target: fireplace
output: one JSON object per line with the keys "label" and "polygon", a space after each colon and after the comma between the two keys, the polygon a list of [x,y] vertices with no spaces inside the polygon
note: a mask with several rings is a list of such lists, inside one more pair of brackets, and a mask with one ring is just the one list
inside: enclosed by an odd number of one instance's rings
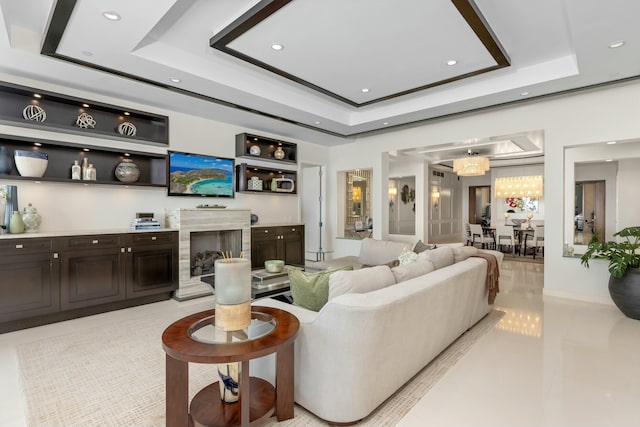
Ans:
{"label": "fireplace", "polygon": [[[210,287],[201,281],[202,277],[213,274],[212,266],[202,270],[201,274],[194,274],[195,267],[193,259],[199,252],[205,256],[207,251],[212,252],[232,251],[232,257],[238,257],[242,252],[250,257],[251,249],[251,236],[250,211],[242,209],[221,209],[192,208],[188,209],[167,209],[165,219],[167,227],[179,230],[179,287],[172,296],[179,301],[210,295],[211,291]],[[208,259],[207,265],[212,260]]]}
{"label": "fireplace", "polygon": [[206,276],[214,273],[214,264],[215,260],[225,257],[240,257],[242,250],[242,230],[236,230],[204,231],[190,233],[190,272],[191,276]]}

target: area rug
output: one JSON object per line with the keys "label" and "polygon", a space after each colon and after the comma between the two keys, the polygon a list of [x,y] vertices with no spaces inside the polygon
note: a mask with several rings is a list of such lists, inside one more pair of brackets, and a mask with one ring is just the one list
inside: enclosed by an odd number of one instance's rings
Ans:
{"label": "area rug", "polygon": [[[115,426],[165,426],[165,355],[161,347],[161,333],[173,320],[146,317],[103,327],[97,330],[80,330],[73,334],[48,338],[17,346],[22,386],[28,409],[28,423],[30,427]],[[494,309],[488,315],[451,345],[395,394],[358,425],[364,426],[394,426],[411,408],[483,336],[495,326],[505,313]],[[190,364],[190,397],[216,379],[215,365]],[[324,422],[296,404],[294,419],[279,423],[272,417],[264,426],[327,426]]]}

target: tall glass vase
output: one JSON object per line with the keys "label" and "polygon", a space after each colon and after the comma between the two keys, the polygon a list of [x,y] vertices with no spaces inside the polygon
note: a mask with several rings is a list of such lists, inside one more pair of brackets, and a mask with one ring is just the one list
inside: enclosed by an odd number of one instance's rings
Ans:
{"label": "tall glass vase", "polygon": [[5,207],[4,219],[3,223],[6,227],[5,232],[8,232],[9,228],[10,221],[14,211],[19,211],[18,204],[17,186],[13,185],[7,185],[7,195]]}

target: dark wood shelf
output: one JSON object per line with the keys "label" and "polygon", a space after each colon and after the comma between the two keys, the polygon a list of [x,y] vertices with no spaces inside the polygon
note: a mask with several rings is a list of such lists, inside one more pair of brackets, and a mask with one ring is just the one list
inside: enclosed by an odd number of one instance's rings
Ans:
{"label": "dark wood shelf", "polygon": [[[48,130],[59,132],[70,133],[93,137],[106,137],[114,139],[163,145],[169,145],[168,132],[168,117],[127,108],[73,97],[28,87],[0,82],[0,121],[17,126]],[[44,121],[24,119],[23,110],[30,105],[43,108],[47,116]],[[94,128],[81,128],[76,123],[77,117],[83,113],[89,114],[95,121]],[[129,136],[120,134],[117,127],[124,122],[128,122],[134,125],[136,129],[135,135]]]}
{"label": "dark wood shelf", "polygon": [[[236,166],[236,191],[243,193],[270,194],[287,195],[297,194],[297,172],[283,169],[268,168],[252,165],[246,163],[242,163]],[[291,183],[287,182],[283,182],[279,191],[272,191],[272,179],[283,178],[292,182],[293,188],[291,188]],[[262,181],[261,189],[256,189],[250,188],[249,183],[253,176]]]}
{"label": "dark wood shelf", "polygon": [[[246,133],[236,134],[236,157],[257,159],[271,161],[281,163],[297,163],[297,145],[293,143],[251,134]],[[283,152],[283,159],[278,159],[274,153],[280,148]],[[252,154],[251,147],[257,147],[260,153]]]}
{"label": "dark wood shelf", "polygon": [[[12,158],[13,165],[10,174],[0,175],[0,179],[52,182],[60,182],[77,184],[104,185],[123,185],[161,187],[166,187],[166,155],[126,150],[113,150],[47,140],[5,135],[0,135],[0,145],[7,147],[8,153]],[[42,152],[48,154],[48,165],[43,177],[26,177],[20,176],[13,161],[13,153],[16,149]],[[125,158],[131,159],[138,167],[140,171],[140,177],[138,181],[133,183],[120,182],[115,176],[115,167]],[[81,165],[83,158],[88,158],[89,163],[95,165],[97,178],[93,181],[71,179],[71,167],[77,159]]]}

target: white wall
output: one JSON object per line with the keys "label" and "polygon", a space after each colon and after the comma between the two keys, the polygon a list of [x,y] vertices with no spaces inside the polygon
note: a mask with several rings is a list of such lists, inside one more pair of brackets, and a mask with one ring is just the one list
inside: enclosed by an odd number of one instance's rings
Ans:
{"label": "white wall", "polygon": [[[328,180],[335,182],[335,171],[356,168],[373,168],[373,176],[386,181],[389,174],[382,154],[390,151],[471,139],[516,133],[532,130],[544,130],[545,162],[544,168],[545,190],[544,204],[545,226],[545,295],[565,296],[587,300],[611,303],[607,288],[608,275],[606,262],[595,260],[588,271],[580,264],[579,259],[562,257],[566,197],[563,188],[565,173],[563,158],[565,147],[594,144],[612,140],[622,140],[640,137],[640,122],[637,118],[637,101],[640,97],[640,83],[632,82],[623,84],[595,89],[564,96],[551,97],[536,101],[451,117],[395,131],[360,138],[354,143],[332,148]],[[336,240],[336,254],[356,254],[359,246],[347,246]],[[621,208],[627,211],[638,211],[640,203],[637,197],[629,200],[627,205]],[[380,203],[381,197],[374,196],[374,212],[385,212]],[[330,198],[329,203],[330,221],[335,221],[335,201]],[[375,231],[379,224],[374,220],[374,237],[381,238],[386,236]],[[573,203],[573,194],[568,200],[570,207]]]}
{"label": "white wall", "polygon": [[635,203],[636,209],[628,208],[630,201],[637,200],[640,193],[638,186],[640,183],[640,159],[626,159],[618,161],[617,191],[616,204],[617,219],[616,232],[626,227],[640,226],[640,211]]}

